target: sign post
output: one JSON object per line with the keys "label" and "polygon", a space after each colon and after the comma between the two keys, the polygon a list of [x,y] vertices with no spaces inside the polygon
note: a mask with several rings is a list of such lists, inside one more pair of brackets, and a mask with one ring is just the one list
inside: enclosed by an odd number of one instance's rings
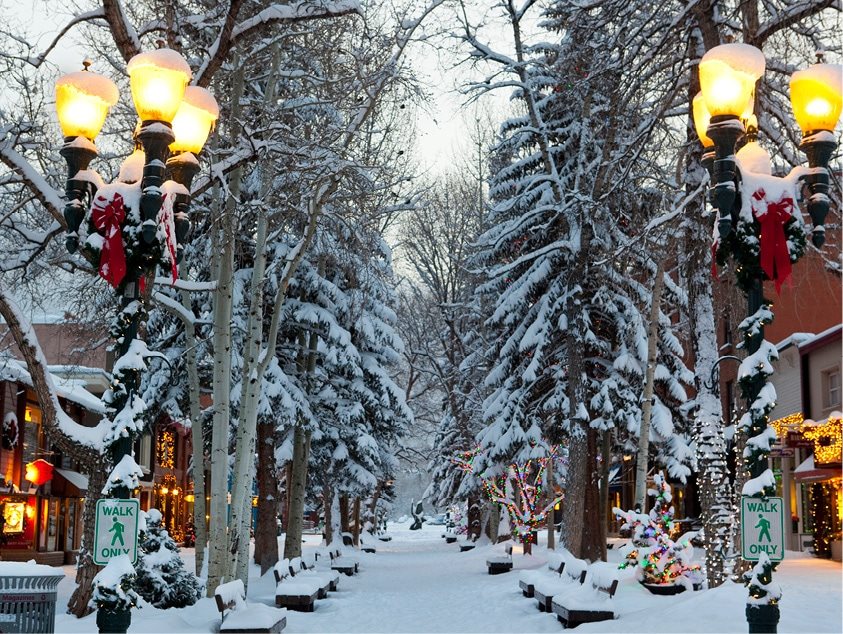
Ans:
{"label": "sign post", "polygon": [[133,564],[137,559],[138,521],[139,517],[139,499],[111,499],[101,499],[97,500],[93,560],[96,565],[106,565],[112,558],[123,555],[128,555]]}
{"label": "sign post", "polygon": [[760,498],[743,496],[741,508],[741,526],[742,556],[745,561],[758,561],[760,553],[766,553],[771,561],[781,561],[784,557],[784,528],[783,499],[779,497]]}

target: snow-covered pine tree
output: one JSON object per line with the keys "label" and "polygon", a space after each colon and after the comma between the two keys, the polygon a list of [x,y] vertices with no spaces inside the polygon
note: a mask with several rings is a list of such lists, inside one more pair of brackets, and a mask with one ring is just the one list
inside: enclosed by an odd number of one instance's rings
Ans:
{"label": "snow-covered pine tree", "polygon": [[158,510],[153,508],[146,513],[145,526],[141,525],[139,540],[138,560],[135,565],[136,576],[133,588],[145,601],[160,609],[192,605],[203,596],[204,585],[196,576],[185,569],[178,547],[173,539],[162,525],[162,515]]}
{"label": "snow-covered pine tree", "polygon": [[[489,279],[479,290],[495,304],[487,325],[495,334],[489,356],[496,360],[486,384],[494,390],[485,405],[487,428],[480,434],[482,459],[491,469],[510,460],[523,460],[540,449],[543,437],[569,438],[568,494],[563,515],[563,537],[568,548],[582,556],[600,558],[606,545],[600,533],[597,452],[598,438],[620,421],[638,421],[646,351],[646,333],[640,313],[645,307],[642,273],[656,268],[652,258],[618,257],[618,252],[630,251],[630,236],[660,210],[636,181],[651,166],[643,161],[636,144],[655,130],[657,97],[669,84],[641,92],[641,65],[634,72],[624,73],[632,53],[640,65],[649,53],[642,50],[649,37],[647,7],[640,3],[609,2],[588,9],[559,1],[549,7],[545,27],[561,35],[560,44],[542,43],[528,50],[520,41],[520,13],[509,12],[516,37],[516,60],[490,53],[470,32],[466,36],[479,57],[501,63],[519,78],[515,96],[523,105],[522,113],[503,124],[497,159],[500,166],[491,176],[491,227],[481,238],[478,265],[487,268]],[[679,402],[685,397],[680,384],[689,377],[680,362],[681,348],[672,333],[663,339],[660,375],[667,388],[657,395]],[[670,321],[665,317],[663,330],[669,330]],[[671,439],[669,425],[661,427]]]}

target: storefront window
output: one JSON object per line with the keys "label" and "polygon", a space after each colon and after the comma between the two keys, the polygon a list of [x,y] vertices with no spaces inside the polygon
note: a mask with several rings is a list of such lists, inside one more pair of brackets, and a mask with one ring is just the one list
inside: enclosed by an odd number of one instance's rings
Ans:
{"label": "storefront window", "polygon": [[[27,464],[35,460],[40,457],[39,453],[41,437],[41,425],[42,419],[41,410],[35,405],[28,402],[25,411],[25,418],[23,438],[23,455],[22,464]],[[30,483],[26,482],[22,482],[18,484],[23,489],[27,489]]]}

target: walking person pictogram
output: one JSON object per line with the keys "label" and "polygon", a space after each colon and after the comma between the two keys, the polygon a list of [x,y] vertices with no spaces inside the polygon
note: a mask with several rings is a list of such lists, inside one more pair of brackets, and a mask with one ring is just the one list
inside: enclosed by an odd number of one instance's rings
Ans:
{"label": "walking person pictogram", "polygon": [[116,516],[113,520],[113,526],[109,529],[108,533],[114,533],[111,544],[113,547],[119,538],[120,546],[125,546],[123,534],[125,528],[123,524],[117,520]]}
{"label": "walking person pictogram", "polygon": [[761,528],[758,539],[759,542],[763,541],[766,534],[766,539],[768,542],[772,542],[771,534],[770,534],[769,530],[771,523],[763,515],[759,513],[759,520],[755,527],[756,528]]}

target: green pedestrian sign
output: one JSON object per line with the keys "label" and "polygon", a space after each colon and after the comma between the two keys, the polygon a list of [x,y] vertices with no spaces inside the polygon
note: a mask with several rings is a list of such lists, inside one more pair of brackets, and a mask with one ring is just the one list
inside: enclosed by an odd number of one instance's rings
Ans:
{"label": "green pedestrian sign", "polygon": [[748,561],[757,561],[761,553],[766,553],[771,561],[781,561],[784,557],[784,525],[783,500],[779,497],[769,497],[765,499],[754,497],[742,497],[741,516],[742,558]]}
{"label": "green pedestrian sign", "polygon": [[137,561],[138,522],[140,509],[138,499],[101,499],[97,500],[93,560],[96,565],[106,565],[112,558],[122,555],[128,555],[133,564]]}

